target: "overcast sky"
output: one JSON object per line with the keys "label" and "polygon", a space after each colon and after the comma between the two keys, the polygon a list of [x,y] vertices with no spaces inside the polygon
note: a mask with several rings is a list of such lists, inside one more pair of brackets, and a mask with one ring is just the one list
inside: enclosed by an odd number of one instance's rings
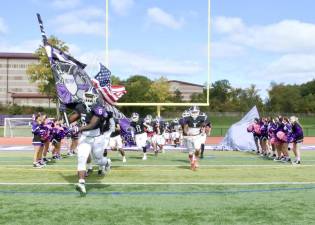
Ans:
{"label": "overcast sky", "polygon": [[[271,81],[290,84],[306,82],[314,79],[315,63],[315,0],[265,0],[261,1],[245,0],[211,0],[211,82],[223,79],[228,79],[234,87],[245,88],[254,83],[261,90],[260,94],[265,97]],[[143,74],[153,79],[162,75],[168,78],[202,84],[206,81],[207,71],[207,0],[110,0],[109,16],[110,22],[109,30],[110,60],[110,68],[112,72],[124,79],[134,74]],[[12,0],[3,2],[0,9],[0,51],[19,52],[33,52],[41,42],[39,30],[35,15],[38,11],[42,16],[46,30],[49,35],[53,34],[70,45],[70,53],[88,65],[88,70],[91,75],[96,74],[98,61],[105,63],[105,0]]]}

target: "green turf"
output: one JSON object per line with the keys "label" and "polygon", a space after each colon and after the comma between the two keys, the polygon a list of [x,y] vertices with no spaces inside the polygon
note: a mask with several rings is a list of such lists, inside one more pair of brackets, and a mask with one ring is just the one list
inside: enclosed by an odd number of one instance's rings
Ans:
{"label": "green turf", "polygon": [[[211,116],[211,113],[209,117],[210,119],[213,127],[212,128],[211,136],[224,136],[231,125],[239,121],[242,118],[239,116]],[[305,136],[315,136],[315,117],[311,116],[304,116],[299,119],[303,127]],[[13,136],[19,137],[22,136],[30,137],[32,135],[30,127],[26,126],[27,127],[22,127],[13,130]],[[1,138],[4,134],[3,127],[0,127],[0,136]]]}
{"label": "green turf", "polygon": [[[150,153],[147,161],[142,161],[140,152],[127,152],[127,162],[125,166],[116,152],[109,152],[113,162],[112,170],[108,176],[100,177],[94,172],[86,181],[94,184],[87,184],[88,195],[82,199],[75,191],[73,183],[77,182],[75,157],[66,158],[51,164],[43,169],[35,169],[31,168],[32,152],[0,152],[0,216],[0,224],[312,224],[314,220],[315,201],[315,184],[244,185],[240,186],[232,183],[293,182],[315,182],[315,152],[307,151],[303,153],[303,166],[294,166],[263,159],[253,154],[237,152],[208,151],[200,164],[200,168],[196,171],[191,171],[188,166],[187,153],[179,152],[169,152],[160,155],[156,158]],[[63,183],[59,185],[11,185],[2,183]],[[225,185],[221,183],[230,183]]]}

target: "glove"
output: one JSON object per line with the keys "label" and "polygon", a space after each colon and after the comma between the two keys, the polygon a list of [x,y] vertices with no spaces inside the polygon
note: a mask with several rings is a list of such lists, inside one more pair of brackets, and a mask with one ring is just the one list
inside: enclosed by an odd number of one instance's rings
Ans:
{"label": "glove", "polygon": [[79,127],[77,125],[73,125],[75,126],[70,127],[68,132],[72,134],[73,135],[78,133],[79,131]]}

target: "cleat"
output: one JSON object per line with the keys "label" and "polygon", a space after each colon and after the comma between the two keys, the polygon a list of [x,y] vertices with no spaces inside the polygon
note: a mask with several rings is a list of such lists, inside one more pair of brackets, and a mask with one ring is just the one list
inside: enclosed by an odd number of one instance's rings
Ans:
{"label": "cleat", "polygon": [[43,158],[43,161],[46,163],[51,162],[51,159],[47,158]]}
{"label": "cleat", "polygon": [[86,195],[86,191],[85,184],[83,183],[79,183],[75,185],[75,189],[80,193],[81,197],[84,197]]}
{"label": "cleat", "polygon": [[299,165],[301,164],[300,160],[294,160],[292,164]]}
{"label": "cleat", "polygon": [[107,175],[110,171],[111,169],[111,161],[108,157],[107,164],[105,166],[105,172]]}
{"label": "cleat", "polygon": [[100,176],[104,176],[105,174],[105,166],[99,167],[102,168],[98,170],[98,175]]}
{"label": "cleat", "polygon": [[93,168],[89,168],[86,173],[86,177],[92,174],[93,172]]}
{"label": "cleat", "polygon": [[72,152],[68,152],[67,155],[67,156],[71,156],[70,157],[74,155]]}
{"label": "cleat", "polygon": [[37,162],[38,163],[33,163],[33,168],[43,168],[44,166]]}
{"label": "cleat", "polygon": [[147,160],[147,156],[145,154],[142,159],[143,160]]}
{"label": "cleat", "polygon": [[122,162],[124,163],[128,162],[127,161],[125,156],[123,156]]}

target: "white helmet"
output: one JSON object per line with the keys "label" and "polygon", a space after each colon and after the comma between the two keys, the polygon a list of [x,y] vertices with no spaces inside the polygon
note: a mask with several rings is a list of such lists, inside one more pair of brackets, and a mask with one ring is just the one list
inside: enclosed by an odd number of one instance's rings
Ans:
{"label": "white helmet", "polygon": [[147,114],[144,120],[145,123],[151,123],[152,121],[152,116],[148,114],[148,116]]}
{"label": "white helmet", "polygon": [[182,114],[182,118],[189,117],[190,116],[190,112],[187,110],[185,110]]}
{"label": "white helmet", "polygon": [[162,121],[162,118],[158,116],[155,117],[155,122],[158,123]]}
{"label": "white helmet", "polygon": [[138,122],[139,120],[139,114],[135,112],[133,112],[131,116],[131,120],[134,122]]}
{"label": "white helmet", "polygon": [[89,90],[84,93],[83,97],[83,101],[86,106],[89,107],[96,103],[98,96],[98,94],[94,92],[94,90],[95,89],[91,88]]}
{"label": "white helmet", "polygon": [[175,123],[178,123],[178,121],[179,123],[178,118],[176,118],[172,121]]}
{"label": "white helmet", "polygon": [[200,110],[198,106],[192,106],[189,111],[190,111],[190,113],[191,117],[195,119],[196,118],[200,115]]}

